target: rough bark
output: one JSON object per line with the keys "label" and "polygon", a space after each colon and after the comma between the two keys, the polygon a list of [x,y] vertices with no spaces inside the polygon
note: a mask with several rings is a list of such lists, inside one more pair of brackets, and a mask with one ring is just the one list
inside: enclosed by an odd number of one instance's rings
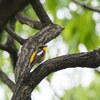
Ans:
{"label": "rough bark", "polygon": [[12,100],[21,100],[23,97],[23,100],[28,100],[25,98],[27,98],[39,83],[47,76],[51,73],[54,72],[67,68],[74,68],[78,67],[85,68],[97,68],[100,64],[100,49],[96,50],[93,50],[95,51],[81,53],[73,54],[65,55],[51,59],[46,61],[40,65],[31,73],[22,80],[21,78],[21,80],[18,84],[17,82],[18,87],[17,85],[16,90],[14,93],[16,93],[13,98]]}
{"label": "rough bark", "polygon": [[[0,77],[3,82],[8,85],[11,90],[13,91],[13,95],[12,100],[30,100],[31,98],[31,94],[32,92],[39,83],[47,76],[51,73],[57,71],[67,68],[74,68],[78,67],[85,68],[83,67],[91,68],[95,68],[99,66],[100,64],[100,49],[82,53],[72,54],[65,55],[48,60],[41,64],[35,69],[31,72],[30,71],[32,67],[29,62],[29,60],[34,51],[36,51],[40,45],[44,45],[50,41],[55,38],[61,33],[64,28],[56,24],[53,24],[43,7],[39,0],[23,0],[19,1],[21,0],[14,1],[16,0],[11,1],[10,5],[8,5],[9,0],[2,0],[0,3],[0,27],[1,27],[9,20],[11,20],[17,13],[16,19],[20,22],[24,24],[26,24],[33,28],[40,30],[40,31],[35,34],[35,35],[28,38],[29,39],[24,39],[19,36],[15,33],[13,28],[13,24],[11,24],[11,27],[6,27],[2,28],[5,29],[8,33],[9,35],[6,43],[4,44],[0,44],[0,49],[7,51],[10,55],[13,63],[15,77],[16,83],[15,85],[1,70],[0,73]],[[21,14],[17,14],[22,8],[28,4],[28,1],[31,4],[40,21],[36,21]],[[19,58],[17,55],[18,51],[15,44],[14,39],[18,41],[22,46],[20,56],[19,54]],[[38,59],[37,58],[33,65],[35,65],[38,61]],[[76,3],[81,5],[86,8],[86,4],[85,6],[80,3],[78,3],[76,2]],[[6,6],[9,8],[5,9],[5,7]],[[75,3],[75,0],[73,0],[74,1]]]}

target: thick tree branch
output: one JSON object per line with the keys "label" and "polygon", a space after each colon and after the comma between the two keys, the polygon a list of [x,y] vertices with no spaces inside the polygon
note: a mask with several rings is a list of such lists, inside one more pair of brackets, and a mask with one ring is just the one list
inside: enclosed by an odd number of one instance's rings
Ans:
{"label": "thick tree branch", "polygon": [[[50,74],[50,73],[67,68],[83,67],[94,68],[98,67],[100,64],[100,49],[98,49],[98,50],[85,53],[73,54],[66,55],[54,58],[47,61],[46,61],[40,65],[31,73],[30,72],[31,68],[29,60],[32,54],[38,49],[40,45],[43,45],[47,43],[51,40],[57,37],[63,29],[63,28],[57,25],[52,24],[52,22],[48,16],[42,5],[39,0],[30,0],[30,2],[32,6],[40,20],[42,24],[42,25],[38,27],[35,21],[24,16],[22,16],[18,15],[17,18],[21,23],[24,23],[34,28],[41,29],[43,25],[43,29],[35,35],[26,40],[23,39],[14,32],[13,31],[10,27],[6,26],[5,29],[11,36],[21,44],[22,44],[22,47],[21,52],[17,61],[15,69],[16,82],[16,86],[15,88],[15,84],[10,81],[4,74],[3,75],[1,70],[0,73],[0,77],[14,92],[12,99],[13,100],[29,100],[30,98],[31,93],[34,89],[41,81],[44,78]],[[1,21],[0,26],[4,25],[9,19],[10,18],[17,13],[18,13],[19,9],[21,9],[24,7],[24,3],[22,7],[18,7],[19,5],[18,0],[16,4],[18,9],[10,12],[12,13],[8,14],[12,8],[10,7],[6,13],[7,16],[1,16],[0,19]],[[99,12],[100,13],[98,10],[84,4],[78,3],[76,4],[78,4],[85,8],[95,11]],[[1,48],[5,49],[3,44],[2,46],[1,44]],[[28,2],[28,0],[26,0],[25,6]],[[34,60],[34,64],[36,64],[38,59],[35,62]],[[21,3],[25,1],[23,0],[19,2]],[[7,51],[11,54],[13,52],[9,51]],[[16,9],[16,5],[15,7],[13,5],[13,9],[14,8]],[[11,2],[15,4],[15,1],[13,1]],[[2,21],[3,17],[5,19]],[[14,59],[14,56],[11,58]],[[74,2],[77,0],[73,0]],[[4,6],[0,6],[1,8]],[[3,2],[4,0],[0,1]],[[27,22],[24,21],[27,20]],[[10,46],[8,45],[7,45],[8,47]],[[13,47],[14,46],[10,47],[13,48]],[[38,24],[40,25],[39,22]],[[9,6],[7,7],[9,8]],[[7,1],[8,3],[8,0]],[[2,12],[1,13],[2,15]],[[33,23],[30,23],[31,22]]]}
{"label": "thick tree branch", "polygon": [[41,3],[40,4],[40,0],[29,0],[35,12],[39,18],[43,26],[45,26],[52,23],[52,22],[48,16]]}
{"label": "thick tree branch", "polygon": [[10,25],[8,25],[4,27],[4,30],[17,41],[22,45],[24,43],[25,43],[26,40],[17,35],[9,26]]}
{"label": "thick tree branch", "polygon": [[[92,68],[96,68],[100,66],[100,49],[99,49],[97,50],[96,50],[88,52],[73,54],[64,55],[62,56],[51,59],[43,63],[37,67],[37,69],[33,71],[29,77],[29,83],[32,83],[31,85],[33,86],[31,87],[36,87],[36,83],[37,85],[41,80],[47,76],[51,73],[57,71],[68,68],[74,68],[78,67],[85,68],[83,67]],[[33,80],[34,78],[34,82]],[[39,81],[37,81],[38,79]],[[37,77],[39,78],[36,78]]]}
{"label": "thick tree branch", "polygon": [[10,3],[9,0],[1,0],[0,3],[0,27],[2,27],[6,22],[12,18],[21,10],[28,4],[29,0],[10,0]]}
{"label": "thick tree branch", "polygon": [[73,2],[83,7],[84,8],[94,11],[100,13],[100,10],[96,8],[94,8],[90,6],[80,2],[76,0],[72,0]]}
{"label": "thick tree branch", "polygon": [[[28,39],[27,40],[24,44],[22,48],[21,53],[17,62],[15,71],[16,79],[17,80],[19,76],[21,77],[24,73],[27,74],[25,73],[30,73],[30,71],[32,67],[33,66],[30,66],[29,60],[31,56],[36,49],[39,49],[37,48],[41,45],[43,45],[47,43],[51,40],[57,37],[63,29],[61,26],[54,24],[50,24],[52,25],[49,25],[44,28],[39,32],[35,35],[31,37]],[[34,64],[36,63],[35,61]]]}
{"label": "thick tree branch", "polygon": [[42,25],[39,21],[33,20],[33,19],[26,16],[20,13],[19,12],[16,16],[16,18],[20,23],[25,24],[33,28],[40,30],[42,29]]}
{"label": "thick tree branch", "polygon": [[[23,98],[23,100],[26,100],[27,97],[34,89],[43,79],[51,73],[54,72],[64,69],[69,68],[74,68],[78,67],[85,68],[83,67],[92,68],[98,68],[96,67],[100,66],[100,49],[92,51],[89,52],[74,54],[65,55],[51,59],[47,61],[46,61],[40,65],[29,75],[24,79],[23,80],[21,83],[16,83],[19,84],[17,88],[16,86],[16,92],[15,90],[16,96],[14,95],[12,99],[13,100],[19,100]],[[20,95],[21,94],[23,95]]]}
{"label": "thick tree branch", "polygon": [[[31,71],[32,66],[30,66],[29,60],[34,51],[37,50],[40,45],[44,45],[45,44],[51,40],[55,38],[60,34],[63,29],[61,26],[55,24],[51,24],[49,25],[42,29],[42,30],[32,37],[31,37],[28,39],[27,40],[23,46],[19,57],[15,68],[16,82],[17,82],[16,84],[16,88],[14,94],[12,98],[12,100],[19,100],[23,98],[17,97],[19,91],[17,91],[22,85],[24,79],[30,74],[30,69]],[[35,60],[34,64],[36,64],[38,60],[39,59]],[[22,99],[24,100],[28,100],[26,98]],[[30,93],[29,95],[27,95],[29,98]]]}
{"label": "thick tree branch", "polygon": [[14,92],[15,86],[14,82],[10,80],[4,72],[0,70],[0,78],[12,91],[13,92]]}

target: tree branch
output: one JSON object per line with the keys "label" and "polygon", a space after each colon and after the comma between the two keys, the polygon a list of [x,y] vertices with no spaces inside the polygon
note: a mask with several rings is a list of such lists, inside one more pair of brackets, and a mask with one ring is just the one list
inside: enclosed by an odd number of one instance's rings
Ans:
{"label": "tree branch", "polygon": [[21,10],[28,4],[29,0],[11,0],[9,4],[9,0],[0,0],[0,27],[4,27],[3,26],[6,22],[12,18]]}
{"label": "tree branch", "polygon": [[13,93],[15,88],[15,83],[8,78],[6,74],[2,71],[0,69],[0,78],[12,91]]}
{"label": "tree branch", "polygon": [[[14,70],[18,57],[18,53],[17,55],[18,51],[18,50],[15,44],[15,41],[13,37],[11,37],[8,33],[8,37],[6,43],[6,44],[8,48],[8,50],[7,50],[10,55],[13,67]],[[10,20],[9,22],[9,26],[14,32],[15,30],[16,19],[14,18]]]}
{"label": "tree branch", "polygon": [[[100,66],[100,49],[99,49],[97,50],[96,50],[88,52],[73,54],[64,55],[59,57],[54,58],[47,61],[46,61],[37,67],[37,69],[33,71],[29,77],[29,83],[33,83],[30,85],[35,88],[36,86],[37,83],[37,86],[40,81],[51,73],[54,72],[64,69],[69,68],[74,68],[78,67],[85,68],[83,67],[87,68],[85,67],[90,68],[96,68]],[[34,78],[34,82],[33,80]],[[37,77],[39,78],[36,78]]]}
{"label": "tree branch", "polygon": [[[17,55],[18,50],[17,49],[15,45],[14,46],[14,41],[7,41],[7,43],[5,44],[0,44],[0,49],[8,52],[10,55],[13,66],[15,66],[18,58]],[[8,37],[9,37],[9,36],[8,35]]]}
{"label": "tree branch", "polygon": [[40,30],[42,29],[42,25],[39,21],[33,20],[33,19],[26,16],[20,13],[19,12],[16,16],[16,18],[20,23],[25,24],[33,28]]}
{"label": "tree branch", "polygon": [[[54,24],[50,24],[52,25],[49,25],[43,28],[42,30],[32,37],[31,37],[28,39],[27,40],[23,46],[19,57],[17,61],[15,69],[16,81],[16,88],[14,94],[12,98],[12,100],[21,100],[21,98],[19,97],[17,97],[17,95],[19,91],[17,91],[22,85],[23,81],[23,79],[24,81],[26,77],[30,74],[30,69],[31,71],[32,66],[30,66],[29,60],[34,51],[39,48],[40,45],[44,45],[45,44],[51,40],[57,37],[63,29],[61,26]],[[34,63],[34,65],[37,63],[38,59],[36,59]],[[26,98],[22,99],[24,100],[28,100]],[[27,95],[29,98],[30,93],[29,95]],[[24,84],[23,85],[28,84],[26,83]]]}
{"label": "tree branch", "polygon": [[4,30],[17,41],[22,45],[24,43],[25,43],[26,40],[17,35],[8,25],[4,27]]}
{"label": "tree branch", "polygon": [[34,10],[41,22],[43,26],[45,26],[52,23],[52,22],[48,16],[45,10],[40,2],[40,0],[29,0]]}
{"label": "tree branch", "polygon": [[[47,43],[51,40],[57,37],[63,29],[61,26],[54,24],[50,24],[52,25],[49,25],[44,28],[39,32],[35,35],[31,37],[28,39],[27,40],[24,44],[21,51],[20,55],[16,64],[15,74],[16,78],[16,81],[20,75],[20,78],[24,73],[27,74],[25,73],[30,73],[30,71],[32,67],[31,65],[30,67],[29,60],[30,58],[33,53],[34,51],[35,53],[35,50],[39,48],[40,45],[43,45]],[[34,62],[34,64],[36,63],[38,62]],[[35,60],[38,61],[38,60],[39,59]]]}
{"label": "tree branch", "polygon": [[0,44],[0,49],[6,51],[7,51],[7,45],[4,44]]}
{"label": "tree branch", "polygon": [[18,49],[16,47],[14,39],[9,35],[8,34],[8,38],[6,43],[7,47],[7,50],[6,50],[10,55],[13,67],[14,68],[16,64],[18,58],[18,54],[16,53],[18,53]]}
{"label": "tree branch", "polygon": [[[14,69],[15,66],[18,58],[17,55],[18,51],[16,47],[14,39],[8,34],[7,40],[5,44],[0,44],[0,49],[8,52],[10,55],[13,66]],[[11,20],[10,21],[10,27],[13,29],[11,30],[15,30],[15,22],[17,22],[13,19]]]}
{"label": "tree branch", "polygon": [[23,100],[28,100],[26,99],[27,97],[34,89],[44,78],[53,72],[55,72],[63,69],[70,68],[74,68],[78,67],[85,68],[83,67],[92,68],[98,68],[96,67],[100,66],[100,49],[99,49],[97,50],[96,50],[88,52],[73,54],[64,55],[59,57],[54,58],[46,61],[40,65],[29,75],[24,79],[23,79],[21,83],[19,83],[21,82],[17,83],[18,88],[17,86],[16,89],[14,90],[16,90],[14,95],[13,96],[12,100],[21,100],[23,97]]}
{"label": "tree branch", "polygon": [[80,2],[76,0],[72,0],[73,2],[83,7],[84,8],[94,11],[100,13],[100,10],[96,8],[94,8],[90,6]]}

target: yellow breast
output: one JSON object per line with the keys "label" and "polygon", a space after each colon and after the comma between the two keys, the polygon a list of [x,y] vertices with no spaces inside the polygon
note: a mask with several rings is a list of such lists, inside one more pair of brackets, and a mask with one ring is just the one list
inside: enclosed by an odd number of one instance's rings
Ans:
{"label": "yellow breast", "polygon": [[30,60],[30,62],[31,64],[34,60],[37,52],[34,52],[31,57]]}

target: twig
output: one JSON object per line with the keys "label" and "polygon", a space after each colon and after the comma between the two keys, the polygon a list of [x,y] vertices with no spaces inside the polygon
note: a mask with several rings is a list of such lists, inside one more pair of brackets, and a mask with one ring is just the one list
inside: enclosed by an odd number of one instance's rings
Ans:
{"label": "twig", "polygon": [[20,23],[25,24],[33,28],[40,30],[42,29],[42,25],[39,21],[33,20],[33,19],[26,16],[20,13],[19,12],[16,16],[16,18]]}
{"label": "twig", "polygon": [[100,10],[96,8],[94,8],[90,6],[80,2],[76,0],[72,0],[73,2],[83,7],[84,8],[94,11],[100,13]]}
{"label": "twig", "polygon": [[17,35],[8,25],[4,27],[4,30],[17,41],[22,45],[24,43],[25,43],[26,40]]}
{"label": "twig", "polygon": [[40,4],[40,0],[29,0],[32,6],[35,11],[35,12],[39,18],[43,26],[45,26],[52,23],[52,22],[48,16],[41,3]]}
{"label": "twig", "polygon": [[12,91],[13,93],[15,88],[15,83],[9,79],[7,75],[2,71],[0,69],[0,78]]}

